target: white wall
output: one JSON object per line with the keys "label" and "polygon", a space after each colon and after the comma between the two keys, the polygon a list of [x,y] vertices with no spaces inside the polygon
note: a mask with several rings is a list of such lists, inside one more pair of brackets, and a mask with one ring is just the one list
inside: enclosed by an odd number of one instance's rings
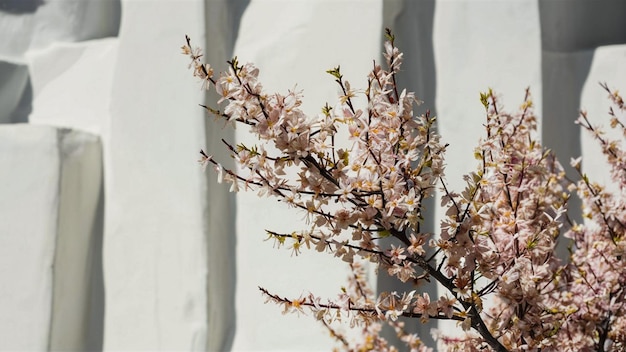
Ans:
{"label": "white wall", "polygon": [[[544,0],[339,0],[296,1],[290,0],[92,0],[7,1],[0,9],[0,124],[2,171],[0,175],[0,199],[10,199],[0,207],[0,278],[0,348],[99,350],[329,350],[335,343],[314,319],[280,315],[280,307],[264,304],[257,285],[291,297],[310,291],[331,297],[339,290],[347,273],[344,265],[328,256],[308,253],[296,258],[264,241],[264,228],[286,231],[301,229],[303,215],[286,210],[271,199],[259,199],[252,193],[230,194],[196,163],[199,148],[227,161],[220,138],[251,142],[244,130],[229,131],[205,116],[198,104],[208,101],[187,69],[188,59],[179,53],[186,34],[206,50],[206,58],[219,69],[235,53],[242,62],[256,62],[267,90],[287,91],[295,84],[305,92],[304,110],[314,114],[327,102],[333,103],[337,87],[324,71],[337,65],[354,86],[363,86],[373,58],[380,61],[383,27],[392,27],[406,59],[400,84],[414,91],[439,118],[438,129],[449,144],[447,177],[451,187],[460,188],[462,174],[474,168],[473,147],[481,133],[484,111],[477,97],[490,86],[502,95],[505,106],[513,110],[521,103],[526,86],[532,89],[545,145],[555,150],[566,163],[574,155],[596,153],[588,137],[582,137],[573,122],[579,109],[586,108],[592,118],[606,121],[607,100],[596,82],[605,80],[611,87],[626,89],[626,71],[622,67],[626,54],[625,4],[611,1],[574,0],[567,2]],[[44,154],[63,145],[64,128],[72,128],[92,150],[78,169],[58,168],[77,159],[75,154],[53,153],[55,164]],[[602,161],[591,159],[586,167],[602,178]],[[68,259],[54,266],[54,254],[69,250]],[[74,296],[79,302],[73,311],[60,308]],[[379,288],[402,287],[382,277]],[[68,322],[83,322],[84,330],[67,329]],[[67,181],[71,193],[62,193],[58,180]],[[22,162],[40,160],[41,172]],[[436,229],[437,211],[430,211],[431,229]],[[74,272],[73,263],[86,266],[85,272]],[[64,243],[83,243],[62,250]],[[415,329],[427,335],[430,327]],[[29,255],[43,261],[28,261]]]}

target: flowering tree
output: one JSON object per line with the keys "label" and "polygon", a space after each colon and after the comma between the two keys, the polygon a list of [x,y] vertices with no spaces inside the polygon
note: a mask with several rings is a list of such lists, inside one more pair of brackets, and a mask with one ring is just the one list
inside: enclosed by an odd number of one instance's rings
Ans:
{"label": "flowering tree", "polygon": [[[618,141],[608,140],[582,113],[578,123],[595,135],[611,165],[611,176],[620,189],[612,193],[590,180],[581,172],[580,159],[571,162],[580,175],[578,183],[568,180],[559,161],[536,140],[536,119],[528,90],[518,113],[503,112],[493,91],[480,94],[486,113],[485,134],[475,151],[479,167],[465,176],[466,188],[459,193],[449,190],[445,181],[444,157],[445,147],[434,129],[435,119],[428,112],[418,116],[413,109],[420,103],[412,92],[400,89],[395,81],[404,55],[394,45],[394,36],[387,29],[384,55],[386,67],[374,64],[365,88],[357,91],[343,77],[339,67],[329,70],[342,92],[336,105],[325,105],[318,116],[307,116],[301,109],[301,92],[266,93],[258,79],[258,69],[250,63],[241,65],[236,58],[228,62],[229,70],[216,77],[210,65],[202,62],[200,49],[192,47],[188,36],[182,52],[192,59],[190,67],[206,89],[215,88],[224,108],[204,107],[211,113],[230,123],[245,125],[261,142],[257,145],[237,145],[224,141],[240,169],[232,171],[201,150],[201,163],[215,167],[219,181],[230,183],[232,191],[255,190],[262,196],[272,196],[307,214],[306,228],[291,233],[265,232],[281,246],[287,246],[296,255],[308,249],[329,253],[348,263],[352,271],[346,289],[330,300],[310,294],[296,298],[287,298],[260,288],[268,300],[283,306],[284,312],[310,311],[347,350],[397,351],[380,334],[383,323],[391,325],[411,351],[429,351],[417,335],[406,333],[398,317],[415,318],[418,323],[433,319],[456,320],[464,334],[453,336],[438,334],[439,342],[450,350],[469,351],[565,351],[617,351],[626,349],[625,283],[626,156]],[[412,281],[417,289],[407,292],[373,292],[366,281],[362,262],[371,262],[403,282]],[[424,200],[438,193],[446,213],[438,234],[422,232]],[[576,192],[584,204],[585,224],[575,224],[567,215],[567,201]],[[618,116],[626,110],[621,97],[604,85],[617,109],[611,111],[611,126],[626,130]],[[332,324],[337,320],[349,321],[351,327],[362,329],[361,340],[350,342]],[[421,282],[435,280],[446,293],[433,299],[418,289]],[[554,252],[559,239],[565,237],[572,240],[569,260],[561,261]],[[356,95],[363,96],[368,104],[360,109],[355,102]],[[387,237],[398,239],[395,245],[380,240]],[[345,136],[349,142],[344,146],[338,141]]]}

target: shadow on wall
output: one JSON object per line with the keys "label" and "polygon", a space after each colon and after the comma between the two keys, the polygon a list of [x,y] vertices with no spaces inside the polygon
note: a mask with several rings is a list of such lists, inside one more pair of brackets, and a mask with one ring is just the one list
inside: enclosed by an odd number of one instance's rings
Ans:
{"label": "shadow on wall", "polygon": [[[93,1],[69,0],[77,2],[71,6],[66,1],[20,0],[0,0],[0,16],[4,13],[25,18],[20,22],[23,26],[15,30],[23,42],[32,42],[34,37],[41,35],[33,29],[39,27],[45,28],[48,33],[60,33],[58,38],[47,38],[50,41],[38,39],[40,45],[52,44],[56,41],[83,41],[118,36],[121,19],[121,0]],[[32,110],[33,93],[28,67],[25,63],[4,60],[0,59],[0,123],[26,123]],[[0,52],[0,58],[6,53]]]}
{"label": "shadow on wall", "polygon": [[[25,23],[32,23],[32,27],[24,27],[16,31],[18,35],[23,31],[23,40],[30,42],[34,34],[32,29],[42,25],[52,32],[57,31],[62,33],[60,38],[50,38],[50,42],[41,43],[45,45],[66,41],[75,42],[118,36],[121,19],[121,0],[91,1],[73,0],[76,6],[69,6],[67,1],[21,0],[0,0],[0,13],[24,17]],[[90,242],[88,250],[90,284],[85,293],[87,297],[85,315],[82,319],[85,323],[84,350],[101,351],[103,347],[105,294],[104,289],[102,252],[103,248],[104,204],[104,185],[101,186],[93,227],[90,234]],[[28,64],[4,61],[0,59],[0,124],[28,123],[33,103],[33,92]],[[73,24],[70,28],[68,22]]]}
{"label": "shadow on wall", "polygon": [[[426,109],[430,109],[431,116],[436,116],[435,106],[437,82],[434,53],[433,38],[433,30],[436,4],[435,0],[397,0],[383,2],[383,26],[392,29],[396,37],[396,44],[408,59],[402,62],[402,74],[398,76],[398,82],[399,88],[414,91],[418,99],[424,101],[423,105],[417,108],[416,114],[426,113]],[[436,323],[433,319],[429,323],[423,324],[412,319],[402,319],[405,323],[405,330],[410,333],[416,333],[427,346],[436,346],[431,334],[431,329],[436,328]],[[412,282],[403,283],[381,271],[378,276],[377,287],[377,292],[386,291],[408,292],[415,288]],[[435,199],[431,197],[424,201],[424,207],[422,232],[435,232]],[[396,346],[404,346],[391,327],[385,326],[383,336],[392,344]],[[437,297],[437,288],[434,282],[427,284],[421,283],[422,292],[426,292],[432,297]],[[384,50],[381,45],[380,53]]]}
{"label": "shadow on wall", "polygon": [[[626,2],[611,0],[600,2],[589,0],[573,0],[567,1],[539,0],[539,9],[541,32],[542,56],[542,138],[545,147],[554,150],[570,177],[575,175],[569,164],[569,160],[582,155],[580,129],[574,122],[580,112],[582,91],[591,67],[595,48],[601,46],[626,43]],[[573,197],[569,209],[580,209],[580,202],[577,197]],[[568,255],[564,244],[559,250],[559,255],[563,258]],[[582,220],[580,214],[569,213],[577,222]]]}
{"label": "shadow on wall", "polygon": [[[573,123],[579,112],[582,91],[593,60],[594,49],[600,46],[626,43],[626,2],[619,0],[609,0],[601,2],[590,0],[572,0],[568,1],[538,0],[541,31],[542,57],[542,139],[546,147],[554,150],[567,169],[570,157],[578,157],[582,152],[579,127]],[[383,25],[392,29],[396,35],[398,47],[411,59],[403,63],[403,74],[399,76],[399,87],[415,91],[418,98],[425,102],[424,107],[435,107],[437,80],[435,66],[433,40],[433,22],[436,4],[434,0],[415,1],[407,0],[391,0],[383,2]],[[406,291],[402,283],[381,273],[378,283],[378,291]],[[427,345],[434,346],[434,342],[429,339],[431,326],[416,324],[407,325],[422,338]],[[424,214],[425,231],[433,232],[434,227],[433,200],[424,206],[431,212]],[[394,332],[389,329],[384,332],[389,341],[399,346],[403,344],[396,339]],[[426,289],[431,297],[437,297],[435,286]],[[571,209],[580,209],[574,197]],[[577,219],[581,215],[571,214]]]}
{"label": "shadow on wall", "polygon": [[76,28],[77,37],[76,38],[77,41],[83,41],[111,37],[117,37],[119,34],[122,13],[121,0],[107,0],[105,1],[87,1],[83,4],[90,4],[82,6],[80,15],[81,19],[79,26],[81,28]]}
{"label": "shadow on wall", "polygon": [[28,121],[28,116],[32,110],[32,102],[33,96],[28,69],[26,65],[0,61],[0,124],[5,123],[23,123]]}
{"label": "shadow on wall", "polygon": [[87,295],[87,304],[86,315],[84,319],[86,325],[85,348],[86,351],[103,351],[104,336],[105,296],[103,259],[104,212],[104,205],[105,201],[104,196],[104,174],[101,175],[102,185],[100,189],[89,249],[88,258],[91,258],[90,277],[90,283]]}
{"label": "shadow on wall", "polygon": [[[235,193],[231,193],[216,182],[214,173],[206,172],[208,188],[206,196],[210,198],[209,207],[219,204],[219,207],[207,209],[204,215],[207,240],[208,268],[220,268],[219,272],[209,271],[207,286],[208,337],[206,349],[212,351],[231,351],[236,331],[235,297],[236,283],[236,236],[231,236],[235,232],[237,217],[235,199]],[[205,33],[207,33],[204,47],[212,49],[205,51],[205,62],[224,63],[232,58],[242,16],[251,0],[205,0]],[[205,145],[209,154],[223,156],[222,160],[231,160],[220,139],[234,140],[234,131],[230,129],[223,129],[222,123],[209,116],[205,121]],[[219,99],[214,90],[210,90],[205,100],[207,106]],[[225,163],[225,167],[234,169],[234,162]],[[221,35],[211,35],[217,32]],[[219,67],[215,70],[223,70]]]}
{"label": "shadow on wall", "polygon": [[4,12],[14,14],[23,14],[34,13],[38,8],[44,4],[44,0],[0,0],[0,12]]}
{"label": "shadow on wall", "polygon": [[[600,5],[596,1],[586,0],[557,1],[547,0],[539,0],[542,52],[543,120],[542,135],[545,145],[555,150],[561,160],[570,160],[570,157],[578,157],[581,153],[581,148],[578,127],[572,123],[578,115],[581,95],[593,58],[593,50],[600,46],[626,43],[626,2],[613,0],[605,1]],[[569,128],[568,133],[563,133],[563,128]],[[567,136],[567,138],[553,138]]]}

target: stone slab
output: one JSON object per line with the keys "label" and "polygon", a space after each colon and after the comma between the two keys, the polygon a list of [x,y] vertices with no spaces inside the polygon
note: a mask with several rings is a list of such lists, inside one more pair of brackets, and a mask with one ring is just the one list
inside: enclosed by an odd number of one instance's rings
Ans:
{"label": "stone slab", "polygon": [[207,298],[208,276],[207,207],[206,178],[197,162],[199,149],[205,146],[205,116],[198,104],[202,103],[202,92],[187,69],[188,59],[181,54],[180,48],[184,43],[185,34],[191,35],[199,46],[203,44],[203,1],[122,1],[123,15],[111,97],[111,117],[105,161],[107,212],[104,255],[107,294],[104,350],[206,350],[209,343],[219,344],[221,336],[209,336],[209,309]]}
{"label": "stone slab", "polygon": [[119,30],[121,11],[120,0],[92,0],[88,1],[76,0],[21,0],[19,1],[5,1],[0,8],[0,58],[19,63],[25,61],[24,54],[31,49],[42,49],[56,42],[72,42],[81,41],[112,36],[116,36]]}
{"label": "stone slab", "polygon": [[17,124],[0,126],[0,193],[6,201],[1,204],[0,240],[0,350],[84,350],[91,344],[85,337],[90,335],[88,322],[94,233],[101,187],[101,151],[98,137],[88,134],[49,127]]}
{"label": "stone slab", "polygon": [[473,157],[474,149],[484,132],[485,110],[479,99],[481,93],[492,87],[501,98],[501,104],[509,111],[516,111],[523,101],[526,87],[530,87],[534,99],[536,112],[541,112],[541,49],[538,4],[534,0],[511,1],[458,1],[444,0],[436,2],[433,43],[436,65],[436,108],[439,129],[444,142],[451,143],[446,153],[447,165],[447,179],[452,190],[460,190],[464,185],[462,175],[475,170],[478,162]]}
{"label": "stone slab", "polygon": [[99,135],[106,136],[110,120],[110,111],[113,80],[113,75],[117,57],[118,38],[108,38],[76,43],[57,43],[45,49],[30,51],[27,56],[33,93],[33,110],[29,117],[29,122],[35,124],[41,124],[78,129]]}
{"label": "stone slab", "polygon": [[[341,1],[330,3],[322,1],[301,2],[283,1],[251,1],[242,18],[234,53],[242,63],[254,62],[260,70],[260,79],[266,91],[285,93],[295,86],[303,91],[304,97],[302,107],[307,114],[316,115],[327,101],[332,107],[337,101],[338,86],[325,71],[340,65],[343,74],[353,87],[366,88],[367,75],[372,66],[372,60],[381,58],[382,22],[382,0],[359,1],[357,8],[354,1]],[[297,316],[293,314],[282,315],[280,305],[266,304],[257,287],[262,286],[279,295],[296,298],[311,291],[320,297],[335,298],[349,273],[347,265],[337,258],[307,250],[299,257],[292,257],[288,249],[275,250],[270,242],[264,242],[266,229],[288,232],[307,229],[303,214],[294,209],[288,209],[273,198],[258,198],[255,192],[239,192],[237,196],[237,276],[236,317],[237,327],[233,350],[330,350],[336,344],[324,327],[312,317]],[[235,132],[236,143],[256,143],[241,125]],[[284,332],[276,327],[289,327]]]}

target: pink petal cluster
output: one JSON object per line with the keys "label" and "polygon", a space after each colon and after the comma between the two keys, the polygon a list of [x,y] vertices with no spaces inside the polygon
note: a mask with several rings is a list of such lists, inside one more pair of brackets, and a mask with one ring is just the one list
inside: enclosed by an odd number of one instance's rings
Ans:
{"label": "pink petal cluster", "polygon": [[507,350],[532,349],[537,348],[553,335],[563,315],[549,312],[553,305],[553,293],[557,288],[560,263],[555,254],[556,239],[559,235],[567,199],[563,170],[552,154],[543,150],[535,135],[536,129],[531,100],[528,91],[520,112],[513,114],[500,111],[495,94],[491,92],[482,95],[487,114],[486,135],[474,153],[479,161],[479,170],[466,177],[467,187],[461,194],[447,196],[443,201],[449,206],[448,217],[443,221],[441,238],[438,244],[446,261],[446,272],[455,278],[456,291],[468,299],[481,299],[489,293],[494,293],[494,305],[484,315],[484,319],[493,335]]}
{"label": "pink petal cluster", "polygon": [[[573,187],[583,202],[583,215],[586,221],[582,224],[576,224],[564,235],[572,239],[575,249],[565,270],[566,275],[559,299],[562,305],[571,308],[556,338],[567,339],[567,345],[582,351],[588,350],[621,351],[626,350],[626,256],[626,157],[626,152],[623,148],[622,141],[607,139],[599,128],[592,125],[583,111],[578,121],[585,130],[592,134],[600,145],[610,167],[613,184],[618,188],[614,191],[608,191],[605,187],[590,180],[582,171],[580,160],[573,160],[572,165],[579,173],[581,178]],[[621,132],[622,136],[626,136],[626,129],[621,121],[626,111],[623,101],[617,92],[611,92],[607,86],[602,85],[609,93],[614,106],[610,110],[612,128],[618,128]],[[574,337],[573,341],[567,337]]]}
{"label": "pink petal cluster", "polygon": [[[221,108],[205,107],[210,112],[230,123],[243,125],[260,140],[258,145],[236,145],[223,141],[240,168],[230,171],[202,150],[201,163],[215,167],[221,182],[231,183],[231,190],[254,189],[261,196],[271,196],[306,214],[306,228],[290,233],[265,232],[280,246],[286,245],[296,256],[305,248],[330,254],[348,263],[351,269],[348,285],[336,298],[325,300],[310,293],[292,300],[260,288],[268,300],[283,306],[283,313],[310,311],[347,351],[396,351],[381,334],[383,323],[391,326],[409,351],[429,351],[418,336],[406,332],[401,316],[423,322],[433,319],[455,320],[464,334],[452,336],[439,332],[434,334],[442,345],[453,351],[621,351],[626,349],[625,291],[626,155],[619,141],[609,140],[582,113],[579,123],[597,138],[611,167],[611,175],[619,190],[611,193],[582,174],[579,159],[573,162],[582,179],[573,185],[566,177],[562,167],[551,152],[544,150],[536,136],[536,122],[529,91],[517,113],[504,112],[492,90],[480,96],[486,112],[485,135],[476,149],[478,169],[465,175],[466,187],[459,193],[449,190],[444,179],[444,148],[434,129],[435,117],[414,112],[420,103],[412,92],[399,89],[396,81],[404,55],[395,47],[393,34],[387,29],[384,55],[385,65],[374,64],[363,90],[353,89],[338,67],[327,71],[341,88],[337,103],[323,106],[319,115],[310,116],[301,111],[302,93],[294,89],[283,94],[265,92],[258,79],[259,71],[253,64],[240,64],[236,58],[229,62],[229,70],[214,78],[211,66],[201,62],[201,50],[192,48],[188,37],[182,52],[191,58],[194,75],[202,80],[204,89],[214,88],[220,96]],[[368,285],[362,263],[368,261],[403,282],[415,283],[415,291],[374,293]],[[439,192],[446,213],[438,236],[421,230],[423,201]],[[583,200],[586,223],[574,224],[567,214],[567,202],[574,192]],[[626,111],[622,98],[605,86],[616,109],[611,109],[611,126],[626,132],[620,116]],[[448,293],[435,299],[418,289],[423,280],[436,280]],[[342,322],[361,331],[360,341],[349,341],[336,325]],[[570,260],[561,260],[556,254],[557,242],[572,239]],[[347,145],[335,142],[347,134]],[[356,96],[364,97],[362,106],[358,106]],[[392,236],[395,242],[381,240]]]}

